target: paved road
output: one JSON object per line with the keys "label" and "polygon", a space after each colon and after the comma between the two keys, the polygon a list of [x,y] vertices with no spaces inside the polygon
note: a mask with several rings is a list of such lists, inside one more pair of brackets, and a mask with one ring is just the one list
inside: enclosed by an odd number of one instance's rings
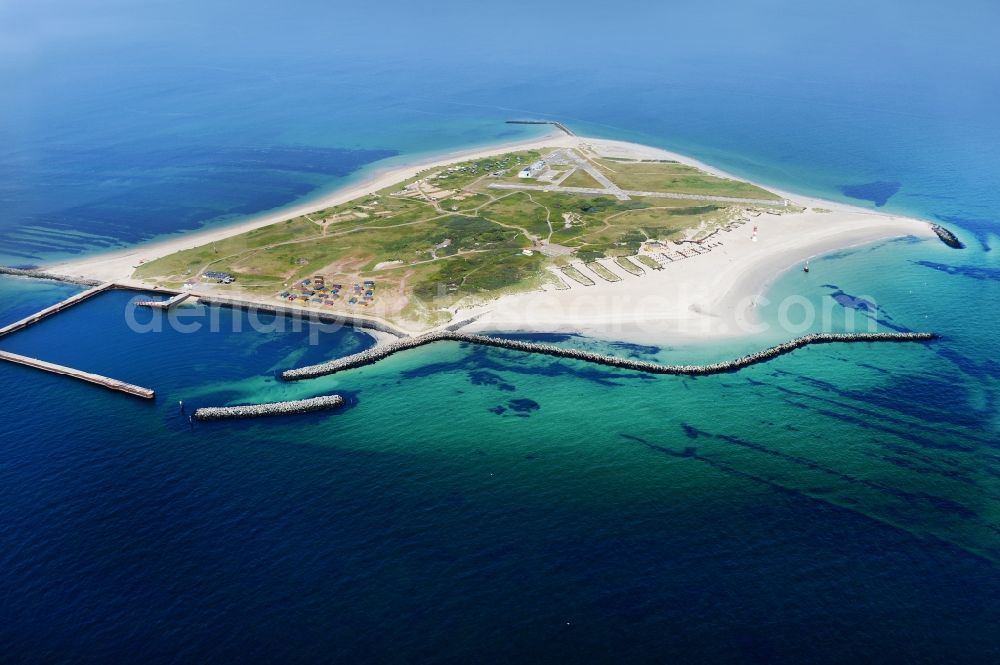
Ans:
{"label": "paved road", "polygon": [[567,154],[579,169],[583,170],[604,186],[604,193],[611,194],[620,200],[629,200],[629,195],[613,182],[598,168],[575,152],[566,150],[563,154]]}
{"label": "paved road", "polygon": [[780,200],[758,199],[678,193],[657,192],[622,190],[616,186],[612,188],[593,188],[569,187],[550,185],[524,185],[516,183],[491,183],[488,188],[495,189],[568,193],[573,194],[613,195],[622,200],[627,200],[631,197],[645,197],[732,203],[788,206],[788,201],[784,199]]}

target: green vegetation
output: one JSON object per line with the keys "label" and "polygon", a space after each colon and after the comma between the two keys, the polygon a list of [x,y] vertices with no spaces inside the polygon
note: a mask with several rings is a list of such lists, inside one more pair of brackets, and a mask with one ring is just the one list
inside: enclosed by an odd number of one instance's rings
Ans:
{"label": "green vegetation", "polygon": [[651,269],[657,270],[662,268],[661,264],[659,263],[653,258],[649,256],[641,254],[637,254],[634,258],[645,266]]}
{"label": "green vegetation", "polygon": [[741,181],[723,178],[709,174],[694,167],[674,162],[658,162],[648,161],[636,162],[614,161],[603,159],[592,160],[609,178],[623,189],[637,191],[649,191],[760,199],[779,201],[780,197],[757,186]]}
{"label": "green vegetation", "polygon": [[592,188],[602,188],[602,185],[588,173],[581,169],[576,169],[569,177],[562,181],[561,186],[571,187]]}
{"label": "green vegetation", "polygon": [[571,266],[560,268],[564,275],[583,285],[590,286],[594,285],[595,283],[591,278],[585,275],[575,268]]}
{"label": "green vegetation", "polygon": [[603,265],[597,262],[586,263],[586,267],[587,267],[601,278],[609,282],[614,282],[621,281],[621,277],[613,272]]}
{"label": "green vegetation", "polygon": [[622,268],[632,274],[638,276],[644,275],[643,269],[627,257],[621,256],[615,259],[617,264]]}
{"label": "green vegetation", "polygon": [[542,266],[543,257],[538,255],[528,256],[521,254],[498,254],[494,255],[482,253],[458,257],[454,260],[441,262],[435,270],[427,275],[414,286],[413,293],[420,298],[427,300],[444,297],[456,291],[477,294],[501,291],[522,282],[530,281]]}
{"label": "green vegetation", "polygon": [[522,230],[525,234],[544,238],[548,236],[551,230],[547,221],[550,214],[548,208],[537,203],[535,196],[545,196],[537,192],[513,192],[499,195],[494,202],[480,212],[483,218],[502,226]]}
{"label": "green vegetation", "polygon": [[[135,277],[173,287],[199,279],[205,271],[231,272],[238,278],[235,285],[217,288],[271,298],[318,274],[331,283],[350,284],[364,280],[377,281],[378,315],[433,323],[448,320],[446,308],[464,299],[483,299],[551,284],[566,287],[545,268],[560,265],[565,276],[586,285],[595,283],[578,269],[566,265],[571,257],[549,258],[537,251],[545,241],[568,248],[596,274],[612,282],[622,278],[594,260],[614,257],[621,268],[637,275],[660,266],[648,256],[634,256],[648,239],[668,240],[706,233],[730,222],[747,205],[649,197],[622,201],[610,195],[584,195],[568,192],[515,191],[489,188],[491,184],[502,182],[525,184],[516,172],[551,151],[523,151],[425,171],[408,180],[354,200],[152,261],[137,268]],[[614,182],[627,189],[699,193],[778,200],[775,196],[746,183],[718,178],[674,162],[643,162],[603,159],[596,161]],[[588,173],[578,169],[563,184],[570,187],[601,187]],[[339,298],[336,309],[354,311],[364,304],[349,305]],[[564,171],[572,166],[556,165]]]}

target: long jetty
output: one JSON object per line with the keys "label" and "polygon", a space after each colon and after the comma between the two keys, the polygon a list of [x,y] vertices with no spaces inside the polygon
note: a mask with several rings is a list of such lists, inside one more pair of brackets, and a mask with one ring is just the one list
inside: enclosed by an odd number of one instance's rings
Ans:
{"label": "long jetty", "polygon": [[339,395],[328,395],[308,399],[250,405],[245,405],[225,407],[207,407],[196,409],[193,415],[194,420],[204,421],[251,418],[269,416],[297,414],[337,408],[344,404],[344,399]]}
{"label": "long jetty", "polygon": [[873,342],[910,342],[929,341],[937,338],[937,334],[924,332],[863,333],[821,333],[806,335],[766,349],[731,360],[701,365],[671,365],[614,356],[538,343],[444,330],[388,343],[355,354],[316,365],[284,371],[281,376],[284,380],[291,381],[313,378],[372,364],[396,353],[433,343],[447,341],[461,342],[577,360],[613,367],[655,374],[684,375],[708,375],[734,372],[740,369],[764,362],[811,344]]}
{"label": "long jetty", "polygon": [[575,136],[574,132],[573,132],[563,124],[557,121],[543,120],[518,120],[514,119],[505,121],[508,124],[535,125],[543,125],[545,124],[554,126],[570,136]]}
{"label": "long jetty", "polygon": [[49,372],[58,375],[66,376],[102,386],[109,389],[129,394],[146,399],[154,399],[156,394],[153,390],[118,380],[33,358],[4,351],[0,351],[0,359]]}
{"label": "long jetty", "polygon": [[41,310],[18,321],[0,328],[0,337],[16,332],[36,323],[52,315],[60,312],[114,287],[114,283],[105,283],[73,295],[60,302]]}

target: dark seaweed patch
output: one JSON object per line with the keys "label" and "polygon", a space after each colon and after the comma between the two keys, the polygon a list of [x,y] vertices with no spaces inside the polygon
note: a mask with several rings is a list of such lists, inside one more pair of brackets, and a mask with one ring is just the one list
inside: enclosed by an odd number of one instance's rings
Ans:
{"label": "dark seaweed patch", "polygon": [[[520,354],[507,354],[500,350],[486,348],[464,344],[462,348],[468,351],[468,356],[453,362],[444,362],[425,365],[403,372],[403,379],[412,379],[425,377],[447,372],[479,370],[491,370],[497,372],[548,377],[569,376],[590,381],[601,386],[622,386],[624,381],[655,381],[656,377],[648,374],[636,372],[617,372],[584,365],[576,366],[560,361],[540,362],[538,357],[533,358]],[[508,363],[502,363],[497,359],[504,356],[518,359]]]}
{"label": "dark seaweed patch", "polygon": [[913,262],[917,265],[930,268],[951,275],[958,275],[968,277],[977,280],[1000,280],[1000,269],[976,266],[958,266],[923,260]]}
{"label": "dark seaweed patch", "polygon": [[469,380],[474,385],[490,385],[495,386],[502,391],[513,391],[517,388],[513,385],[505,382],[502,377],[495,373],[483,370],[475,370],[469,372]]}
{"label": "dark seaweed patch", "polygon": [[839,188],[844,195],[856,199],[870,201],[874,203],[876,207],[883,207],[887,201],[901,189],[901,183],[894,181],[874,181],[874,182],[851,185],[844,185]]}
{"label": "dark seaweed patch", "polygon": [[910,332],[910,329],[893,323],[891,315],[880,309],[874,302],[859,296],[854,296],[832,286],[827,285],[835,289],[829,295],[835,302],[846,309],[851,309],[860,312],[879,325],[898,332]]}
{"label": "dark seaweed patch", "polygon": [[991,247],[988,243],[989,236],[994,233],[996,221],[982,218],[971,218],[948,215],[935,214],[934,217],[943,222],[957,225],[971,232],[979,242],[984,251],[991,251]]}
{"label": "dark seaweed patch", "polygon": [[[857,485],[892,496],[913,505],[927,504],[938,510],[969,519],[978,519],[977,513],[953,500],[923,492],[911,492],[879,482],[845,473],[814,460],[775,449],[759,443],[731,435],[704,433],[715,438],[715,439],[789,462],[830,476],[851,484]],[[688,455],[686,450],[683,455],[705,459],[697,454]]]}
{"label": "dark seaweed patch", "polygon": [[508,407],[512,410],[521,413],[528,413],[536,411],[540,408],[539,404],[533,400],[525,398],[521,398],[517,399],[513,399],[508,402]]}
{"label": "dark seaweed patch", "polygon": [[682,423],[681,426],[686,436],[691,439],[696,439],[700,436],[709,434],[708,433],[698,429],[691,425],[687,423]]}

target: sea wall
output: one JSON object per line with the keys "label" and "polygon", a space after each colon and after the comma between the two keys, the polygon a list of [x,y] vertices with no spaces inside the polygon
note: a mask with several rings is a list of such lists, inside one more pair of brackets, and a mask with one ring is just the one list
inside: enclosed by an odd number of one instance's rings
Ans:
{"label": "sea wall", "polygon": [[225,407],[206,407],[197,409],[193,414],[194,420],[205,421],[252,418],[279,415],[298,414],[336,408],[344,404],[344,399],[339,395],[328,395],[308,399],[252,405],[248,405]]}
{"label": "sea wall", "polygon": [[241,309],[246,310],[253,309],[259,311],[303,319],[320,323],[335,324],[347,327],[368,329],[390,334],[396,337],[407,337],[407,334],[384,322],[345,314],[320,312],[294,307],[253,302],[230,298],[211,296],[198,296],[198,302],[202,304]]}
{"label": "sea wall", "polygon": [[613,367],[658,374],[685,375],[707,375],[733,372],[748,366],[766,361],[811,344],[866,342],[913,342],[934,340],[938,335],[923,332],[861,333],[820,333],[808,335],[732,360],[702,365],[669,365],[634,359],[613,356],[544,344],[450,331],[446,330],[420,336],[403,339],[369,349],[362,352],[317,365],[282,372],[282,378],[288,381],[307,379],[331,374],[344,370],[369,365],[396,353],[435,342],[455,341],[578,360]]}
{"label": "sea wall", "polygon": [[25,356],[4,351],[0,351],[0,360],[8,361],[54,374],[74,378],[114,390],[150,400],[155,398],[155,391],[153,390],[108,377]]}

